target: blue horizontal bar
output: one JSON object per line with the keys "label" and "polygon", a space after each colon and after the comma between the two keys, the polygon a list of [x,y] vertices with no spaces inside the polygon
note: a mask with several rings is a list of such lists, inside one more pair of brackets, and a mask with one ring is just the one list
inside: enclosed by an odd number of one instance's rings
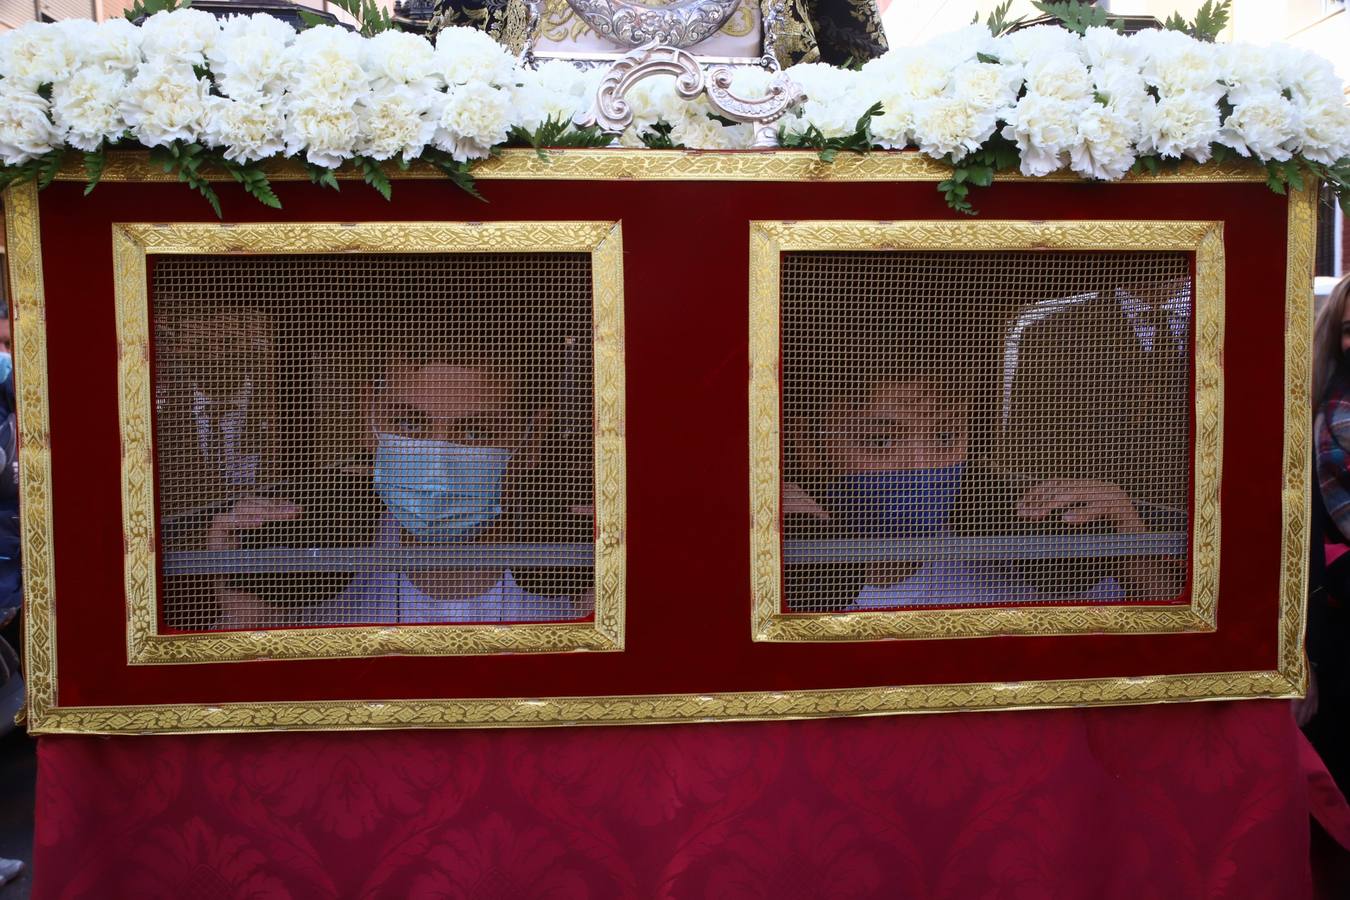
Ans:
{"label": "blue horizontal bar", "polygon": [[1140,557],[1185,557],[1190,537],[1184,532],[1152,532],[1137,534],[1069,535],[940,536],[923,538],[883,539],[789,540],[783,543],[784,564],[804,564],[906,562],[945,560],[1017,560]]}
{"label": "blue horizontal bar", "polygon": [[469,544],[461,546],[422,547],[271,548],[252,550],[198,551],[164,553],[163,573],[166,577],[185,576],[345,572],[360,573],[401,572],[446,568],[474,568],[587,567],[593,564],[593,546],[588,543],[558,544]]}

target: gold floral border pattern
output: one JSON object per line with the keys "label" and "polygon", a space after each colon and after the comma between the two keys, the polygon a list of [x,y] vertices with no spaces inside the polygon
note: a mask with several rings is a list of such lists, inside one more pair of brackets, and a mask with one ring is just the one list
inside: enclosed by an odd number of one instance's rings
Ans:
{"label": "gold floral border pattern", "polygon": [[[451,655],[622,649],[624,633],[624,520],[625,516],[623,302],[621,229],[616,222],[502,222],[488,223],[236,224],[115,224],[112,229],[119,356],[119,378],[128,660],[132,664],[232,662],[251,659],[356,657],[389,654]],[[408,253],[491,252],[591,252],[594,305],[594,378],[596,397],[595,474],[596,533],[594,621],[553,623],[327,627],[163,635],[158,631],[153,442],[151,408],[149,313],[146,258],[149,254]]]}
{"label": "gold floral border pattern", "polygon": [[45,298],[39,226],[38,188],[32,183],[9,186],[4,192],[4,202],[11,309],[14,327],[14,350],[20,444],[19,477],[24,598],[26,705],[31,719],[38,719],[56,705],[57,658],[55,645],[54,552],[52,537],[51,472],[47,383]]}
{"label": "gold floral border pattern", "polygon": [[1317,191],[1315,187],[1291,193],[1288,201],[1285,348],[1285,407],[1282,500],[1282,559],[1278,657],[1277,668],[1302,694],[1307,688],[1307,668],[1303,642],[1307,610],[1309,542],[1311,517],[1311,490],[1317,488],[1311,477],[1312,423],[1310,400],[1312,383],[1315,240],[1317,212]]}
{"label": "gold floral border pattern", "polygon": [[157,734],[194,732],[311,731],[376,729],[660,724],[735,720],[757,721],[952,711],[1005,710],[1206,700],[1230,700],[1296,696],[1292,683],[1277,671],[993,683],[975,683],[823,690],[707,694],[445,700],[343,701],[155,705],[106,707],[67,707],[47,711],[40,721],[30,720],[29,731],[44,734]]}
{"label": "gold floral border pattern", "polygon": [[[628,696],[451,700],[331,701],[123,706],[57,706],[57,656],[50,494],[52,475],[46,449],[48,413],[43,291],[36,187],[16,184],[5,192],[19,390],[21,435],[26,445],[20,461],[26,589],[25,625],[29,728],[32,733],[129,734],[244,731],[333,730],[421,727],[543,726],[582,723],[626,724],[726,720],[777,720],[829,716],[1134,704],[1186,701],[1294,697],[1303,693],[1306,676],[1302,651],[1307,535],[1290,521],[1283,534],[1279,656],[1275,670],[924,686],[879,687],[821,691],[728,693],[712,695]],[[1312,191],[1293,195],[1289,207],[1289,260],[1286,303],[1304,332],[1287,336],[1289,384],[1310,378],[1309,337],[1314,224]],[[1305,509],[1310,435],[1305,395],[1292,385],[1287,392],[1285,477],[1289,492],[1298,485],[1300,498],[1285,494],[1294,509]]]}
{"label": "gold floral border pattern", "polygon": [[[752,222],[750,223],[751,463],[753,634],[755,641],[824,641],[1109,633],[1150,633],[1215,630],[1219,557],[1219,496],[1222,438],[1222,368],[1224,269],[1222,222],[1084,221],[1048,222],[1002,221],[915,221],[888,223],[857,221]],[[1191,602],[1184,606],[1101,604],[1060,607],[929,609],[806,614],[782,612],[781,602],[779,329],[779,271],[784,251],[940,249],[955,252],[994,250],[1182,250],[1196,253],[1196,429]]]}
{"label": "gold floral border pattern", "polygon": [[[858,181],[938,182],[950,176],[950,167],[913,151],[876,151],[865,154],[840,154],[830,163],[822,162],[814,151],[714,151],[619,149],[552,149],[542,156],[533,149],[504,149],[496,156],[474,164],[471,175],[477,180],[710,181]],[[1240,160],[1221,164],[1185,163],[1156,175],[1142,173],[1128,174],[1122,183],[1156,184],[1246,182],[1265,183],[1264,169]],[[177,177],[154,165],[144,151],[109,152],[101,182],[178,182]],[[276,160],[263,165],[271,181],[310,181],[308,173],[298,160]],[[384,170],[391,179],[445,180],[445,176],[432,166],[414,161],[407,170],[388,164]],[[1070,171],[1032,178],[1013,172],[999,174],[998,182],[1088,182]],[[61,167],[57,180],[84,182],[87,176],[82,165],[73,158]],[[361,180],[362,174],[346,166],[337,172],[338,179]],[[229,173],[211,170],[205,176],[211,181],[233,181]]]}

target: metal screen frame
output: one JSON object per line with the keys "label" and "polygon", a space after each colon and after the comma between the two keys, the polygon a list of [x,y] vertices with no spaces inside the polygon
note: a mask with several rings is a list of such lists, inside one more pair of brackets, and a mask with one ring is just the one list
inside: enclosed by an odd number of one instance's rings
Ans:
{"label": "metal screen frame", "polygon": [[[1219,498],[1222,439],[1222,367],[1225,260],[1221,222],[1075,221],[918,221],[896,222],[840,221],[787,222],[757,221],[750,223],[751,445],[751,569],[755,642],[852,641],[903,638],[961,638],[1006,635],[1197,632],[1215,631],[1219,564]],[[789,613],[782,610],[781,461],[781,255],[796,251],[861,251],[915,250],[948,252],[1073,250],[1178,251],[1194,253],[1194,426],[1190,604],[1091,604],[807,613]]]}
{"label": "metal screen frame", "polygon": [[[441,222],[240,224],[120,223],[113,224],[114,289],[119,350],[118,387],[122,456],[122,484],[128,662],[134,665],[222,662],[258,659],[352,658],[393,654],[450,656],[501,653],[623,650],[624,640],[624,531],[625,513],[623,297],[622,240],[620,223],[582,221],[466,223]],[[165,634],[160,631],[150,337],[151,313],[146,261],[149,255],[471,253],[587,252],[591,255],[594,351],[595,606],[592,621],[551,623],[336,626]]]}

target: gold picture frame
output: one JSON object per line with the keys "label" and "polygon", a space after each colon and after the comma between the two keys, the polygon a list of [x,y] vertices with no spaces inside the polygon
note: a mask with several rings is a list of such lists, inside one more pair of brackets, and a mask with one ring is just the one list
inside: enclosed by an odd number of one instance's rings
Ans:
{"label": "gold picture frame", "polygon": [[[1209,631],[1215,630],[1219,565],[1219,498],[1222,439],[1222,360],[1225,258],[1221,222],[1157,221],[856,221],[751,222],[750,226],[751,465],[753,640],[775,642],[984,637],[990,636]],[[812,613],[782,611],[780,424],[781,411],[780,268],[784,252],[841,251],[938,250],[948,252],[1065,250],[1186,251],[1195,257],[1195,439],[1192,487],[1192,569],[1190,603],[1182,605],[1085,604],[1069,606],[984,607]]]}
{"label": "gold picture frame", "polygon": [[[134,734],[630,724],[731,720],[785,720],[821,717],[1296,697],[1305,691],[1307,674],[1302,642],[1306,598],[1311,428],[1306,404],[1311,376],[1312,283],[1316,198],[1315,191],[1290,192],[1287,219],[1283,520],[1277,655],[1270,668],[1133,677],[1124,676],[794,691],[761,691],[663,695],[355,700],[104,705],[59,705],[58,673],[45,313],[38,193],[33,183],[14,184],[4,191],[21,433],[20,478],[25,585],[26,721],[33,734]],[[831,166],[804,152],[733,153],[598,150],[551,151],[546,161],[529,149],[506,151],[474,168],[477,179],[610,181],[919,182],[934,184],[950,171],[914,152],[840,156]],[[1144,185],[1264,183],[1264,171],[1250,164],[1230,163],[1127,176],[1126,183]],[[111,153],[103,182],[148,183],[175,180],[150,164],[145,152]],[[273,180],[300,181],[308,178],[298,163],[268,164]],[[444,178],[429,168],[415,164],[409,172],[388,168],[394,180]],[[57,176],[60,181],[83,181],[83,170],[71,163]],[[1034,180],[1011,172],[999,180],[1025,184]],[[1079,181],[1062,174],[1034,181]],[[228,173],[212,173],[207,178],[229,180]],[[338,178],[361,177],[343,169]]]}
{"label": "gold picture frame", "polygon": [[[390,655],[457,655],[622,650],[624,641],[624,379],[622,231],[618,222],[442,222],[239,224],[113,224],[114,289],[119,351],[118,388],[122,451],[123,532],[128,660],[132,665],[227,662],[257,659],[312,659]],[[593,294],[595,425],[594,460],[595,506],[594,615],[591,621],[554,623],[343,626],[164,634],[159,627],[150,356],[150,304],[147,286],[148,255],[392,253],[589,252]]]}

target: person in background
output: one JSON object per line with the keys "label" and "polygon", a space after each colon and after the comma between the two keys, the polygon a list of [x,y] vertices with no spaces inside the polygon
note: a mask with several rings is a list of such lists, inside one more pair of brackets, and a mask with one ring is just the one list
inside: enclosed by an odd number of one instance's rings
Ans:
{"label": "person in background", "polygon": [[[7,304],[0,303],[0,627],[7,635],[0,638],[0,735],[9,732],[14,726],[14,717],[23,702],[24,690],[19,658],[8,636],[15,633],[22,603],[17,452],[18,444],[15,381],[11,350],[9,310]],[[0,884],[4,884],[18,876],[24,869],[24,861],[0,857]]]}
{"label": "person in background", "polygon": [[1343,791],[1350,788],[1350,661],[1346,649],[1350,644],[1350,540],[1350,411],[1350,275],[1335,286],[1318,316],[1314,329],[1312,402],[1313,408],[1316,488],[1313,492],[1313,531],[1310,590],[1306,646],[1311,669],[1307,698],[1295,702],[1295,715]]}

